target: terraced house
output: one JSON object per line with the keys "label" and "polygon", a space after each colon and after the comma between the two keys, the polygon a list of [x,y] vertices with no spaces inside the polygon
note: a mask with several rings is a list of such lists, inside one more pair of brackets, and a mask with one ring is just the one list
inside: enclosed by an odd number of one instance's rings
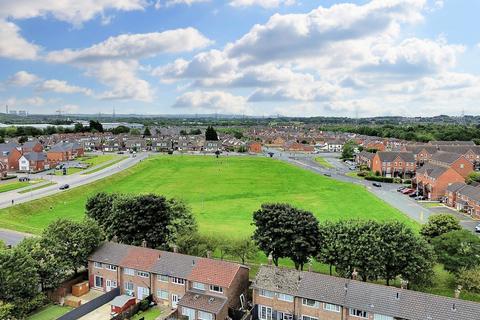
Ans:
{"label": "terraced house", "polygon": [[466,213],[476,219],[480,218],[480,187],[472,186],[461,182],[459,183],[455,183],[448,186],[446,194],[446,202],[449,206]]}
{"label": "terraced house", "polygon": [[270,266],[261,266],[259,271],[252,285],[254,310],[253,315],[253,320],[360,320],[364,319],[373,320],[468,320],[479,319],[480,309],[480,304],[463,300],[443,297],[402,289],[314,273],[281,268]]}
{"label": "terraced house", "polygon": [[382,176],[391,177],[411,178],[415,175],[416,165],[415,159],[412,152],[376,152],[371,162],[372,166],[371,168],[373,172],[379,172]]}
{"label": "terraced house", "polygon": [[245,266],[238,264],[207,258],[197,257],[142,247],[137,247],[111,242],[106,242],[91,255],[88,262],[89,280],[91,288],[103,291],[107,291],[120,286],[121,293],[133,296],[140,300],[151,294],[156,302],[170,307],[177,310],[178,315],[186,316],[190,320],[198,319],[205,320],[223,320],[227,318],[229,308],[236,308],[245,302],[249,281],[249,269]]}

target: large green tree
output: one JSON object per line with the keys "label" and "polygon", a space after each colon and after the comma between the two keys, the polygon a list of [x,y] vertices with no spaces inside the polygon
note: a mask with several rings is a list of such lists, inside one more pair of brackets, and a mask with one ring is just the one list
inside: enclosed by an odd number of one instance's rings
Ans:
{"label": "large green tree", "polygon": [[456,273],[463,269],[472,269],[480,264],[480,238],[466,230],[458,230],[449,232],[432,239],[432,243],[435,249],[439,262],[443,264],[446,270]]}
{"label": "large green tree", "polygon": [[311,212],[306,211],[292,207],[288,204],[276,203],[272,204],[263,204],[260,210],[254,212],[253,216],[254,224],[256,228],[253,235],[253,239],[261,250],[267,255],[272,254],[274,263],[278,266],[278,259],[284,257],[291,258],[297,269],[302,269],[305,263],[308,262],[309,258],[316,255],[319,242],[319,229],[318,222]]}
{"label": "large green tree", "polygon": [[216,141],[218,140],[218,136],[216,131],[212,126],[208,126],[205,132],[205,139],[208,141]]}
{"label": "large green tree", "polygon": [[99,245],[104,238],[104,234],[96,222],[91,219],[86,219],[80,223],[65,219],[60,219],[50,224],[43,232],[42,237],[52,246],[51,251],[57,258],[62,259],[67,264],[68,268],[76,273],[81,266],[86,266],[88,257]]}
{"label": "large green tree", "polygon": [[349,159],[353,159],[355,154],[355,149],[358,148],[358,144],[354,141],[352,140],[348,140],[344,145],[342,149],[342,153],[341,158],[346,160]]}
{"label": "large green tree", "polygon": [[153,194],[137,195],[127,195],[119,194],[111,195],[103,193],[94,196],[87,201],[86,210],[87,215],[96,220],[104,231],[108,239],[117,238],[119,242],[135,245],[141,245],[144,240],[146,241],[148,246],[154,248],[162,248],[167,249],[177,242],[177,238],[184,233],[194,233],[197,229],[197,224],[189,208],[181,201],[174,199],[166,199],[165,197]]}
{"label": "large green tree", "polygon": [[452,215],[447,213],[443,214],[431,215],[428,220],[428,222],[423,225],[420,232],[423,237],[429,241],[432,239],[441,235],[452,231],[461,230],[460,222],[459,219]]}
{"label": "large green tree", "polygon": [[254,242],[251,239],[247,238],[246,239],[242,239],[236,240],[232,242],[228,251],[228,253],[232,255],[233,256],[237,257],[241,260],[242,264],[246,263],[247,259],[253,259],[255,258],[257,253],[258,253],[258,249]]}

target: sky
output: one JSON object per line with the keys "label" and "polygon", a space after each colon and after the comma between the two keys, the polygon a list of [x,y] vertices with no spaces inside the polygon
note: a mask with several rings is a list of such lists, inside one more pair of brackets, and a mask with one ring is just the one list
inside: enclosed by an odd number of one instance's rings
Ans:
{"label": "sky", "polygon": [[111,114],[114,109],[117,114],[213,114],[364,117],[371,116],[417,116],[479,114],[480,108],[480,0],[375,0],[371,1],[291,0],[0,0],[0,113],[8,105],[10,110],[25,110],[32,114],[54,113],[60,111],[64,114]]}

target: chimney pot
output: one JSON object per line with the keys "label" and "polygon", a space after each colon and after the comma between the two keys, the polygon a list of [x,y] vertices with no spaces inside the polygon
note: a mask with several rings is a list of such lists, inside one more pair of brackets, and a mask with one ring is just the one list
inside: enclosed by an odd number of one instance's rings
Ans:
{"label": "chimney pot", "polygon": [[119,242],[118,241],[118,237],[116,235],[114,236],[113,237],[111,241],[115,243]]}
{"label": "chimney pot", "polygon": [[357,280],[358,274],[357,270],[356,269],[355,267],[352,273],[352,278],[353,280]]}
{"label": "chimney pot", "polygon": [[174,253],[178,253],[178,246],[177,245],[173,245],[173,251]]}
{"label": "chimney pot", "polygon": [[459,299],[462,288],[462,286],[460,285],[458,285],[454,292],[454,297],[457,299]]}
{"label": "chimney pot", "polygon": [[273,256],[271,251],[268,256],[268,265],[270,265],[271,267],[273,260]]}
{"label": "chimney pot", "polygon": [[209,249],[206,254],[208,259],[212,259],[211,258],[212,253]]}
{"label": "chimney pot", "polygon": [[144,241],[143,239],[142,244],[141,246],[146,248],[147,247],[147,243],[145,239]]}

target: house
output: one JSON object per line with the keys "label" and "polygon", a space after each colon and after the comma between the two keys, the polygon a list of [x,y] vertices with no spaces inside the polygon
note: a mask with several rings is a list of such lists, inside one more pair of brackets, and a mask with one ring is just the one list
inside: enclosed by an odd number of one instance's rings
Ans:
{"label": "house", "polygon": [[110,302],[111,310],[111,314],[120,314],[127,310],[132,306],[136,304],[136,298],[131,296],[125,295],[120,295],[116,297]]}
{"label": "house", "polygon": [[252,297],[254,306],[252,320],[357,320],[361,319],[374,320],[392,320],[396,319],[421,320],[458,320],[477,319],[480,312],[480,304],[473,302],[387,286],[325,275],[313,272],[296,270],[262,265],[259,270],[251,286],[253,290]]}
{"label": "house", "polygon": [[428,144],[436,146],[466,146],[464,145],[471,146],[475,146],[475,143],[472,141],[430,141]]}
{"label": "house", "polygon": [[57,164],[61,162],[69,161],[84,155],[84,150],[82,146],[76,142],[60,142],[51,147],[47,152],[47,159],[50,164]]}
{"label": "house", "polygon": [[283,148],[284,151],[293,152],[312,152],[315,150],[313,146],[306,144],[299,143],[294,141],[290,141],[286,143]]}
{"label": "house", "polygon": [[152,150],[159,152],[166,152],[172,150],[173,150],[174,144],[174,142],[172,138],[163,137],[152,142]]}
{"label": "house", "polygon": [[273,147],[281,147],[287,142],[283,137],[279,136],[278,136],[274,138],[270,145]]}
{"label": "house", "polygon": [[151,294],[154,300],[158,303],[177,310],[178,314],[185,316],[190,319],[223,320],[227,317],[229,308],[238,308],[241,304],[241,299],[245,299],[249,281],[249,271],[248,267],[235,263],[212,259],[185,255],[174,252],[161,251],[144,247],[137,247],[111,242],[105,242],[89,257],[88,262],[89,280],[91,288],[102,291],[108,291],[119,286],[121,293],[141,299]]}
{"label": "house", "polygon": [[425,163],[431,160],[432,156],[438,151],[437,146],[425,145],[407,145],[404,147],[404,151],[411,152],[413,153],[417,166],[421,166]]}
{"label": "house", "polygon": [[432,164],[442,166],[449,167],[455,170],[465,178],[471,173],[474,169],[473,163],[468,160],[465,156],[457,153],[439,151],[432,156],[429,162]]}
{"label": "house", "polygon": [[480,218],[480,187],[465,184],[465,183],[460,182],[452,184],[447,187],[446,196],[446,203],[447,205],[467,214],[476,219]]}
{"label": "house", "polygon": [[369,168],[369,170],[372,170],[372,164],[375,153],[364,151],[359,152],[361,153],[356,154],[355,159],[355,161],[358,167],[363,166],[365,166]]}
{"label": "house", "polygon": [[422,167],[417,170],[415,178],[412,182],[414,186],[418,189],[419,193],[425,196],[430,200],[442,200],[446,193],[447,187],[455,183],[460,183],[465,181],[465,178],[458,172],[452,168],[447,166],[443,166],[431,163],[427,163]]}
{"label": "house", "polygon": [[219,141],[212,141],[206,140],[203,149],[203,151],[208,152],[215,152],[220,150],[221,148],[221,142]]}
{"label": "house", "polygon": [[333,139],[335,140],[328,140],[326,143],[327,148],[328,152],[342,152],[344,143],[345,143],[344,141],[337,139]]}
{"label": "house", "polygon": [[141,151],[146,149],[146,141],[143,139],[130,139],[126,141],[125,142],[125,148],[129,151],[131,152],[136,151]]}
{"label": "house", "polygon": [[37,140],[32,140],[25,142],[21,147],[21,149],[22,153],[37,152],[42,152],[44,149],[42,144]]}
{"label": "house", "polygon": [[382,176],[389,177],[393,177],[410,178],[414,176],[416,168],[415,159],[412,152],[402,152],[391,151],[387,152],[376,152],[372,160],[372,168],[371,166],[373,172],[379,172]]}
{"label": "house", "polygon": [[12,149],[11,149],[8,155],[7,159],[8,165],[8,170],[11,171],[15,171],[19,170],[19,161],[22,156],[21,148],[20,147],[16,147]]}
{"label": "house", "polygon": [[37,172],[45,170],[49,167],[47,163],[47,157],[46,153],[42,152],[29,152],[22,155],[18,161],[18,167],[20,171],[25,172]]}
{"label": "house", "polygon": [[262,153],[262,144],[259,142],[257,142],[253,141],[255,142],[250,142],[248,145],[248,152],[253,153]]}

